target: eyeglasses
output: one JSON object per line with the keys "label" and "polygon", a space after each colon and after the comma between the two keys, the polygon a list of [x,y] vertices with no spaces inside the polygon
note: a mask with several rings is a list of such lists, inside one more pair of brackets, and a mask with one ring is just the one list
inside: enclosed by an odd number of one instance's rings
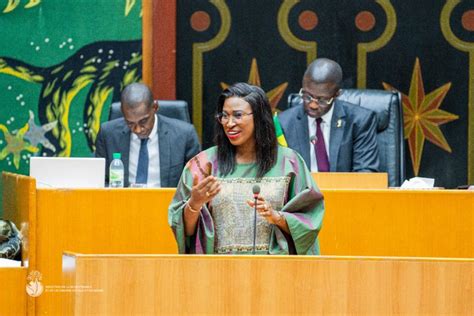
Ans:
{"label": "eyeglasses", "polygon": [[319,98],[314,98],[305,92],[304,93],[303,89],[301,89],[300,88],[299,95],[302,99],[304,103],[308,104],[309,103],[314,102],[318,103],[318,105],[325,107],[330,105],[333,103],[334,99],[334,97],[330,98],[330,99],[318,97]]}
{"label": "eyeglasses", "polygon": [[242,122],[244,116],[249,116],[253,114],[254,113],[247,113],[240,111],[235,111],[231,113],[233,114],[229,114],[225,112],[218,113],[215,117],[218,122],[222,124],[227,124],[232,116],[233,119],[233,122],[238,123]]}

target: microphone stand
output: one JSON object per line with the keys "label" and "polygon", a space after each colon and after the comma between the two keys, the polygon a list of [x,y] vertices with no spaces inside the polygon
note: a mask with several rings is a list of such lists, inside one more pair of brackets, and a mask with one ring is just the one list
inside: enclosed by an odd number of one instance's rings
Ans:
{"label": "microphone stand", "polygon": [[252,254],[255,255],[256,251],[256,228],[257,210],[257,203],[258,195],[256,194],[254,194],[254,203],[255,201],[254,208],[254,213],[253,234],[253,249]]}

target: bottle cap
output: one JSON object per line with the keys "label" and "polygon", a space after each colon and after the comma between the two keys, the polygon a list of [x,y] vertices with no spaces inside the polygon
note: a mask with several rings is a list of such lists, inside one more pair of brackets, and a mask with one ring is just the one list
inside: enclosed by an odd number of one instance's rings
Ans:
{"label": "bottle cap", "polygon": [[121,153],[113,153],[113,159],[121,159]]}

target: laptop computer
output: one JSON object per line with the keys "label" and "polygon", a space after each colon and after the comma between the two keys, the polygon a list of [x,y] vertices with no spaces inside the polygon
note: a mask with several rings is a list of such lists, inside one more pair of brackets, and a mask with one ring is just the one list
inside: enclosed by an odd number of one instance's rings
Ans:
{"label": "laptop computer", "polygon": [[68,157],[30,157],[30,176],[36,178],[36,184],[37,188],[103,188],[105,181],[105,158],[90,158]]}

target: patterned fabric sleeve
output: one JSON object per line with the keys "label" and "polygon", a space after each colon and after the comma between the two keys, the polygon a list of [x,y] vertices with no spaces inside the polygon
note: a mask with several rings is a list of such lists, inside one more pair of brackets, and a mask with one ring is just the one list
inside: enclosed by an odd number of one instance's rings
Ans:
{"label": "patterned fabric sleeve", "polygon": [[274,235],[271,241],[270,249],[270,253],[275,254],[280,254],[295,253],[299,255],[319,255],[319,246],[318,235],[321,228],[324,211],[323,197],[315,183],[310,172],[301,156],[292,150],[280,147],[280,151],[286,152],[283,161],[283,167],[285,174],[292,175],[288,195],[288,200],[282,210],[282,214],[286,219],[291,235],[287,235],[277,228],[274,229]]}
{"label": "patterned fabric sleeve", "polygon": [[200,182],[207,174],[204,167],[209,161],[205,152],[201,152],[187,163],[184,169],[177,187],[175,195],[170,205],[168,212],[168,220],[177,241],[179,254],[193,253],[198,254],[210,254],[214,253],[214,230],[212,218],[206,204],[203,207],[197,224],[196,233],[192,236],[186,236],[184,226],[184,209],[191,196],[191,192],[193,181],[193,174],[197,174]]}

